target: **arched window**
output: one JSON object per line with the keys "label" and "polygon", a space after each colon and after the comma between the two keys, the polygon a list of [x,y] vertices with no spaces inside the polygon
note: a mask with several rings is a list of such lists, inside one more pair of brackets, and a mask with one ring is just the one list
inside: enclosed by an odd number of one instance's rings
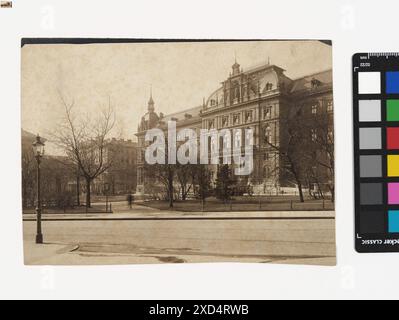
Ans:
{"label": "arched window", "polygon": [[254,129],[250,127],[249,127],[247,128],[246,129],[246,133],[250,134],[249,133],[251,129],[252,131],[252,135],[249,136],[249,138],[248,142],[250,146],[254,146]]}

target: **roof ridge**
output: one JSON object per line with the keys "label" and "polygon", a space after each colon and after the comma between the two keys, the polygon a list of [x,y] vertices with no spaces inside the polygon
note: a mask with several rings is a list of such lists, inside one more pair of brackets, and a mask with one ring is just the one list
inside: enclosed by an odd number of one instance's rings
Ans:
{"label": "roof ridge", "polygon": [[325,73],[333,70],[331,69],[333,68],[327,68],[329,69],[324,69],[320,71],[307,75],[302,76],[297,78],[292,78],[294,79],[291,78],[292,81],[295,81],[309,77],[314,76],[318,74]]}
{"label": "roof ridge", "polygon": [[201,109],[202,109],[202,105],[198,105],[200,106],[193,107],[186,109],[169,114],[164,114],[164,118],[173,116],[179,114],[186,113],[192,110]]}

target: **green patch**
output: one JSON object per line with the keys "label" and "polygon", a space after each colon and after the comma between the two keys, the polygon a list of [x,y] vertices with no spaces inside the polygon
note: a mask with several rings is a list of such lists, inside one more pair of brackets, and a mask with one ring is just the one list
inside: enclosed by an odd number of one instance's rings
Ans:
{"label": "green patch", "polygon": [[399,100],[387,100],[387,121],[399,121]]}

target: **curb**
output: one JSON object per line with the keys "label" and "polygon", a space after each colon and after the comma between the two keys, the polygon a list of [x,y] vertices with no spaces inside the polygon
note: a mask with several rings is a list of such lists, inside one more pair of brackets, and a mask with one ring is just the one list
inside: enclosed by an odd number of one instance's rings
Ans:
{"label": "curb", "polygon": [[[164,217],[160,218],[156,217],[147,217],[117,218],[61,218],[42,218],[42,221],[159,221],[166,220],[164,221],[195,220],[335,220],[335,217],[308,217],[303,217]],[[31,222],[36,221],[36,218],[27,218],[22,221]]]}

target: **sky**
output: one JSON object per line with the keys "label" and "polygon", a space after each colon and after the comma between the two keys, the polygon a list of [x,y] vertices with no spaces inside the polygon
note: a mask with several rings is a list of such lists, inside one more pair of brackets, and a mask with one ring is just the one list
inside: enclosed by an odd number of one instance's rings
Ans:
{"label": "sky", "polygon": [[64,114],[64,107],[61,101],[61,96],[68,102],[74,101],[74,110],[77,115],[96,115],[100,109],[107,105],[109,97],[116,114],[116,126],[113,135],[123,138],[135,140],[135,134],[139,121],[146,111],[151,88],[156,112],[171,113],[198,106],[228,77],[235,58],[244,70],[268,61],[286,70],[285,74],[293,79],[327,69],[332,68],[332,47],[317,41],[242,41],[234,42],[148,43],[102,44],[51,44],[25,45],[22,49],[22,81],[21,85],[22,117],[22,128],[35,134],[47,135],[56,128]]}

